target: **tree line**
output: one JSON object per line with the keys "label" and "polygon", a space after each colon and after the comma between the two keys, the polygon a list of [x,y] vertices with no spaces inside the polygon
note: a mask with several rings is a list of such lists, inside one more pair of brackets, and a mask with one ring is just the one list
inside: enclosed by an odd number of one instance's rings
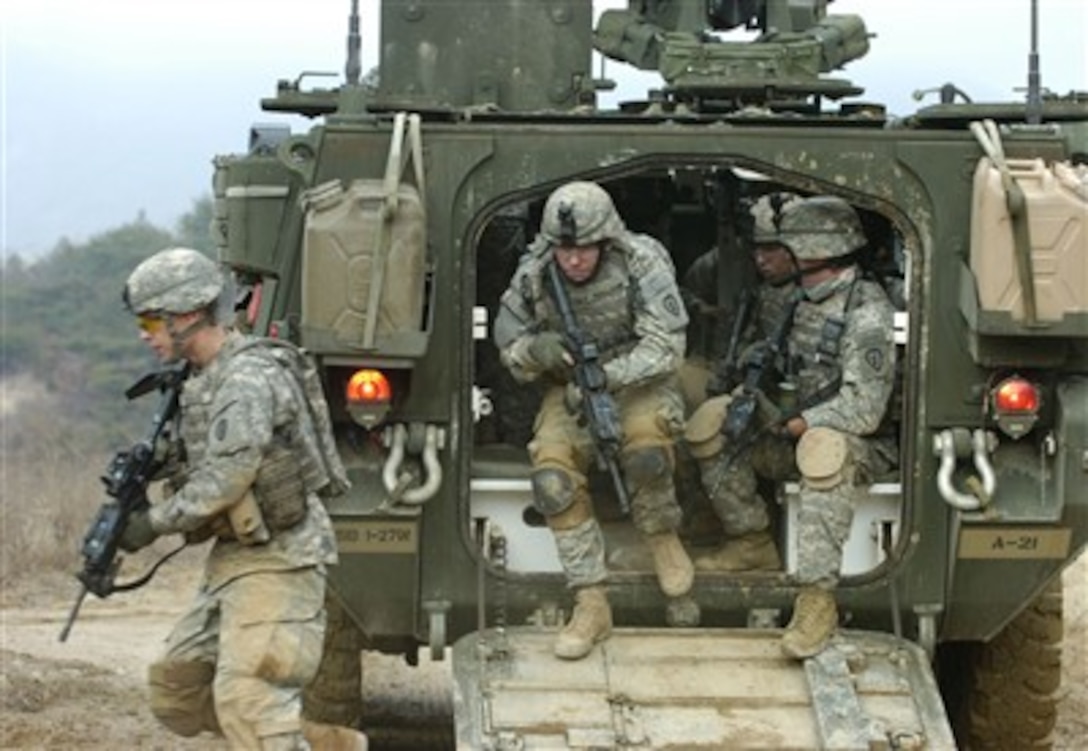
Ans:
{"label": "tree line", "polygon": [[89,434],[102,441],[130,440],[141,433],[154,407],[149,396],[147,404],[136,407],[126,402],[123,391],[144,373],[158,366],[157,361],[139,340],[133,320],[122,304],[121,293],[128,274],[141,261],[163,248],[181,245],[198,249],[215,258],[215,249],[210,230],[212,198],[201,197],[170,231],[140,219],[102,232],[79,244],[62,237],[46,255],[30,263],[15,255],[6,259],[0,274],[0,288],[3,292],[2,344],[0,348],[0,381],[24,375],[45,389],[57,419],[69,420],[83,427],[95,425]]}

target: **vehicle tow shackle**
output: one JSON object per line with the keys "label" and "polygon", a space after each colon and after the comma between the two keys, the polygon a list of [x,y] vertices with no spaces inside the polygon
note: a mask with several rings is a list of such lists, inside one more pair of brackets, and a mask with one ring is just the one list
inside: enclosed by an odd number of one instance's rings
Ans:
{"label": "vehicle tow shackle", "polygon": [[[941,431],[934,436],[933,452],[941,460],[937,475],[937,486],[942,497],[948,504],[961,511],[976,511],[988,506],[996,489],[996,477],[989,457],[992,439],[984,430],[978,429],[971,432],[964,428],[954,428]],[[970,493],[963,493],[954,486],[952,478],[958,459],[972,458],[977,474],[968,478],[965,483]]]}
{"label": "vehicle tow shackle", "polygon": [[[383,466],[382,476],[383,482],[392,502],[415,506],[422,504],[435,495],[442,482],[442,468],[438,458],[438,451],[444,447],[445,431],[435,424],[411,424],[397,423],[386,430],[383,437],[390,452]],[[403,464],[407,453],[421,454],[424,477],[418,485],[412,486],[416,478],[409,471],[403,471]],[[416,438],[422,431],[422,446]],[[409,426],[413,437],[417,440],[410,441]]]}

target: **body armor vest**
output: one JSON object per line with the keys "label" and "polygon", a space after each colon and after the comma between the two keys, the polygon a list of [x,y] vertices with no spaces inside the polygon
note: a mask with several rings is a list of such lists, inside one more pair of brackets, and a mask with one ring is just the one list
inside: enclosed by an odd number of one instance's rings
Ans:
{"label": "body armor vest", "polygon": [[[632,286],[625,255],[617,250],[605,250],[600,256],[600,265],[595,275],[586,283],[578,285],[568,283],[566,287],[575,318],[585,334],[596,343],[601,352],[602,361],[606,362],[633,349],[637,341],[633,326]],[[537,286],[534,297],[535,318],[547,329],[562,332],[563,324],[553,299],[544,286]]]}

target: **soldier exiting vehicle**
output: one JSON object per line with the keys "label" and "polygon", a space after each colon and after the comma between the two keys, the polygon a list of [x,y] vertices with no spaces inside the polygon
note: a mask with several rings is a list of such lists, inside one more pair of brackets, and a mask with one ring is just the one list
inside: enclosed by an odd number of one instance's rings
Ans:
{"label": "soldier exiting vehicle", "polygon": [[[843,544],[848,536],[857,499],[873,476],[890,468],[874,437],[886,413],[894,382],[893,308],[880,285],[862,278],[853,255],[867,243],[856,211],[840,198],[821,196],[794,201],[783,207],[771,233],[760,236],[761,242],[776,242],[791,251],[800,272],[800,285],[769,330],[761,320],[761,338],[746,349],[740,364],[745,382],[727,395],[709,400],[690,420],[685,434],[703,469],[703,481],[729,538],[717,552],[697,561],[699,569],[734,571],[781,568],[764,500],[757,493],[757,476],[780,480],[800,476],[797,578],[802,587],[781,646],[788,655],[801,658],[821,652],[837,625],[837,610],[833,593],[839,578]],[[753,412],[738,421],[739,401],[752,405]]]}
{"label": "soldier exiting vehicle", "polygon": [[159,252],[139,265],[128,278],[124,292],[125,304],[138,318],[142,339],[163,363],[187,362],[192,371],[180,397],[180,420],[165,472],[169,494],[164,500],[132,513],[120,542],[128,552],[147,546],[162,534],[184,534],[188,543],[216,537],[197,596],[171,632],[162,655],[149,669],[151,712],[174,733],[189,737],[207,731],[225,736],[232,749],[296,751],[302,749],[366,749],[366,737],[350,729],[301,722],[301,692],[318,670],[325,627],[326,566],[338,561],[333,530],[318,494],[347,482],[329,439],[327,405],[308,390],[301,367],[291,367],[302,354],[289,345],[247,338],[225,327],[226,312],[220,308],[225,283],[217,265],[196,250],[176,248]]}
{"label": "soldier exiting vehicle", "polygon": [[[653,238],[628,232],[608,193],[592,182],[572,182],[556,190],[545,203],[540,234],[529,247],[503,296],[493,335],[504,363],[519,381],[545,380],[548,385],[529,446],[535,507],[546,517],[576,603],[571,619],[559,634],[554,653],[561,658],[580,659],[611,632],[612,618],[606,590],[607,574],[603,534],[593,512],[586,474],[595,457],[604,449],[597,431],[612,432],[621,495],[629,494],[632,519],[650,550],[661,590],[671,599],[687,595],[693,583],[693,566],[676,533],[682,518],[673,487],[674,442],[682,430],[683,408],[674,379],[684,353],[686,319],[668,252]],[[590,418],[613,415],[617,425],[587,425],[583,407],[589,406]],[[584,330],[581,354],[571,336],[571,318]],[[582,362],[587,351],[596,362]],[[595,369],[599,377],[582,378]]]}

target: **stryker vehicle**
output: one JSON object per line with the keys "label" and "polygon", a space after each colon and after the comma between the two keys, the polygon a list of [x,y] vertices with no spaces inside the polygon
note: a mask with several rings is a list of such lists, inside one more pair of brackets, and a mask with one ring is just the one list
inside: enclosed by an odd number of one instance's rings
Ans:
{"label": "stryker vehicle", "polygon": [[[451,661],[453,712],[439,712],[437,746],[476,749],[599,748],[1048,748],[1061,672],[1061,572],[1086,546],[1088,530],[1088,94],[1051,95],[1042,88],[1034,42],[1023,102],[973,103],[953,83],[940,88],[940,100],[902,118],[859,98],[864,89],[831,74],[868,51],[871,35],[860,17],[829,15],[825,0],[634,0],[595,19],[591,0],[382,0],[379,68],[362,76],[357,0],[351,4],[344,83],[326,90],[284,80],[262,109],[314,118],[309,132],[255,125],[248,153],[216,158],[214,226],[221,258],[247,292],[242,326],[300,343],[319,359],[353,489],[329,503],[340,547],[325,660],[306,704],[317,720],[356,723],[361,715],[359,650]],[[838,195],[857,207],[870,241],[858,261],[895,301],[900,374],[890,418],[899,443],[899,469],[875,483],[855,515],[837,595],[844,626],[830,649],[802,663],[780,657],[777,641],[796,592],[796,484],[762,488],[774,509],[785,571],[769,573],[698,572],[693,596],[702,608],[699,627],[672,628],[647,556],[618,508],[607,477],[592,478],[595,508],[607,535],[616,632],[581,662],[560,662],[549,649],[570,602],[549,531],[532,507],[527,450],[539,393],[512,380],[500,364],[490,334],[499,298],[536,228],[545,196],[573,178],[597,181],[611,194],[629,228],[658,237],[672,254],[679,279],[707,249],[718,253],[715,314],[693,316],[687,336],[693,356],[721,353],[739,290],[754,284],[746,220],[751,202],[772,190]],[[593,52],[661,76],[661,87],[608,111],[597,106],[599,93],[614,85],[594,74]],[[368,714],[362,721],[376,748],[396,735]],[[695,514],[701,492],[679,479],[683,505]]]}

